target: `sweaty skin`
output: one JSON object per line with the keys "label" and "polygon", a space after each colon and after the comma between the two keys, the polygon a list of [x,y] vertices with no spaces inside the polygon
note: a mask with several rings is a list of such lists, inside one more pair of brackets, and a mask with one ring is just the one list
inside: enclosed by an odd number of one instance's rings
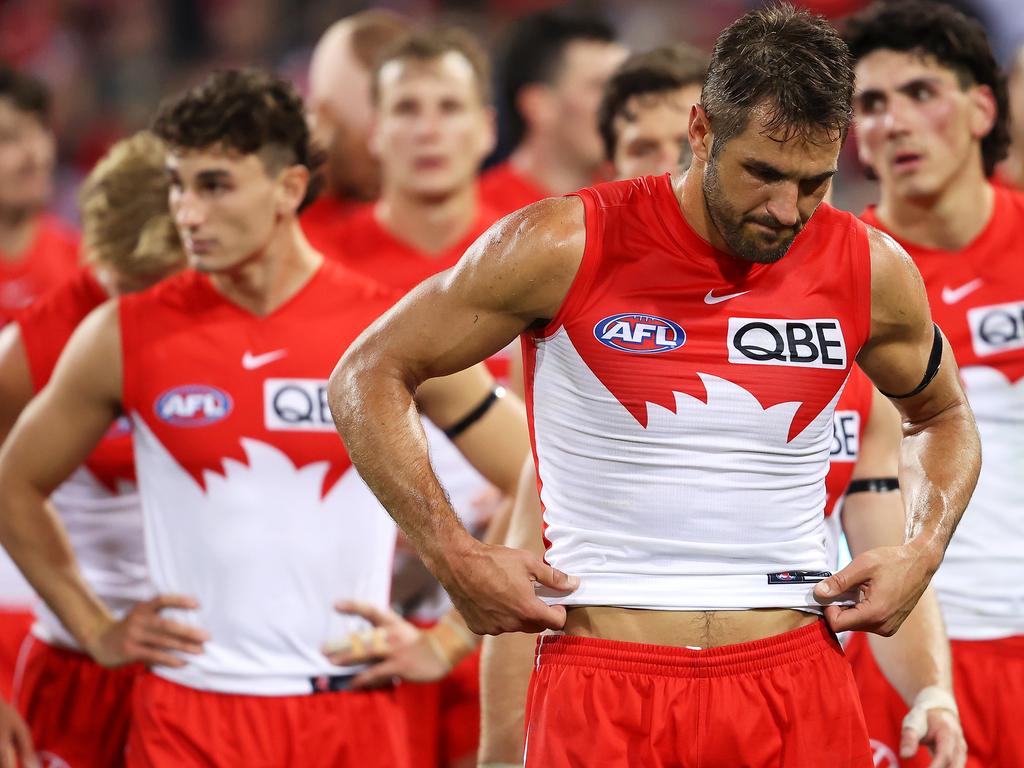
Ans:
{"label": "sweaty skin", "polygon": [[[475,243],[454,270],[426,281],[363,334],[349,350],[332,377],[329,396],[334,417],[355,465],[447,590],[471,629],[482,634],[564,627],[565,608],[546,605],[534,595],[534,582],[559,590],[574,589],[577,582],[527,552],[478,543],[460,525],[431,469],[411,396],[420,381],[466,367],[493,354],[521,332],[555,316],[581,263],[585,239],[584,207],[578,197],[543,201],[506,217]],[[954,359],[946,343],[939,374],[916,396],[895,401],[904,421],[900,476],[908,518],[904,544],[867,551],[840,572],[816,585],[815,595],[823,604],[859,586],[861,601],[849,608],[828,605],[825,614],[835,631],[858,628],[887,635],[894,633],[918,600],[939,563],[976,482],[981,458],[976,428],[959,383]],[[720,189],[742,218],[732,232],[751,253],[775,253],[809,219],[827,189],[839,147],[838,137],[828,152],[798,138],[781,142],[752,128],[726,143],[720,159]],[[913,391],[922,379],[932,347],[933,331],[922,281],[905,252],[890,238],[873,231],[869,238],[872,278],[871,333],[857,360],[879,389],[899,394]],[[701,184],[714,139],[704,114],[695,106],[689,130],[695,165],[674,184],[683,214],[698,232],[722,251],[730,248],[708,211]],[[725,633],[730,643],[751,639],[762,631],[774,634],[793,627],[792,611],[776,611],[776,621],[765,621],[763,612],[739,612],[736,628]],[[661,627],[668,621],[677,645],[698,645],[706,637],[703,625],[691,636],[692,619],[679,615],[679,626],[663,615],[649,620]],[[645,619],[639,631],[652,643]]]}

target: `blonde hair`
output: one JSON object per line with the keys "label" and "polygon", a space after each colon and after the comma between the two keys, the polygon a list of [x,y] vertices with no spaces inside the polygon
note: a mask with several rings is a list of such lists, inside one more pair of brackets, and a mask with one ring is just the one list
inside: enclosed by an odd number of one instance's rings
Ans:
{"label": "blonde hair", "polygon": [[88,262],[109,267],[127,278],[148,278],[167,275],[185,265],[185,256],[168,207],[169,180],[165,167],[165,144],[149,131],[141,131],[116,143],[97,164],[85,180],[78,195],[82,221],[84,250]]}

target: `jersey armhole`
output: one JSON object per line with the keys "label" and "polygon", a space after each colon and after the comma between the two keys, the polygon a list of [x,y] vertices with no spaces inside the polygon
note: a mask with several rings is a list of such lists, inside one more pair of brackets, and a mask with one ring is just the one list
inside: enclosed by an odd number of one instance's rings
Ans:
{"label": "jersey armhole", "polygon": [[572,195],[580,198],[584,206],[585,238],[584,252],[577,272],[557,313],[545,327],[531,335],[536,339],[544,339],[553,335],[578,308],[586,296],[602,257],[603,231],[604,218],[603,211],[589,189],[582,189]]}
{"label": "jersey armhole", "polygon": [[136,315],[134,311],[134,302],[131,297],[121,297],[117,299],[118,309],[121,363],[122,371],[122,389],[121,402],[123,415],[129,416],[132,410],[138,410],[137,398],[139,393],[136,369],[132,362],[136,358],[135,335],[136,325],[133,321]]}
{"label": "jersey armhole", "polygon": [[871,267],[870,241],[866,224],[855,217],[851,217],[854,241],[853,246],[853,276],[855,283],[855,309],[854,318],[860,337],[857,350],[868,341],[871,331],[872,292],[871,287],[872,272]]}

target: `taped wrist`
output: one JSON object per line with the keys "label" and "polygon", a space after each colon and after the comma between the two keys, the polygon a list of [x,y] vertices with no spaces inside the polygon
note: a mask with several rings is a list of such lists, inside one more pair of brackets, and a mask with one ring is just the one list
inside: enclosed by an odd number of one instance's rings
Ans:
{"label": "taped wrist", "polygon": [[910,710],[903,721],[902,727],[911,729],[921,736],[927,733],[927,711],[934,709],[945,709],[950,711],[959,718],[959,711],[954,697],[948,690],[939,686],[927,686],[918,693]]}

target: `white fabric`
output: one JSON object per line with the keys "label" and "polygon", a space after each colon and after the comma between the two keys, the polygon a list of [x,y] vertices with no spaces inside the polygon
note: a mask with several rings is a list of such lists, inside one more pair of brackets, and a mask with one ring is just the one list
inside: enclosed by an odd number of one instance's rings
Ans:
{"label": "white fabric", "polygon": [[586,366],[563,328],[537,345],[533,400],[534,429],[545,516],[549,563],[581,579],[580,587],[567,598],[551,598],[549,602],[671,610],[745,609],[766,607],[819,608],[812,595],[814,583],[769,584],[767,574],[797,570],[819,571],[829,569],[823,518],[824,482],[833,435],[832,417],[839,393],[799,435],[787,442],[790,425],[800,402],[785,402],[764,410],[753,395],[737,385],[717,376],[700,374],[709,402],[675,392],[676,412],[648,403],[648,425],[644,429]]}

